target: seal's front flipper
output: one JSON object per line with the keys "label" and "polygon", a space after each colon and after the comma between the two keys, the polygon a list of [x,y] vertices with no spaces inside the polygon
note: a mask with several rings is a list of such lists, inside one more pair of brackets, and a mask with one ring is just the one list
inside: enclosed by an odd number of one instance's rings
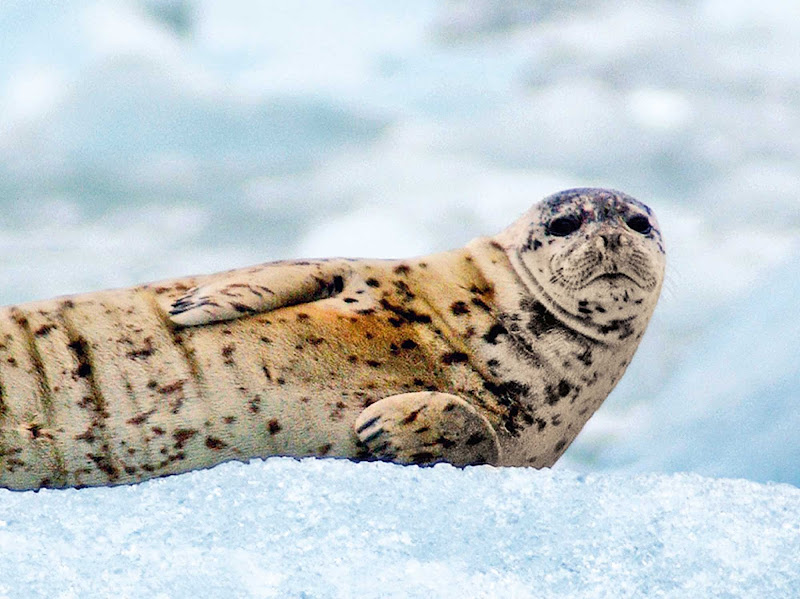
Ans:
{"label": "seal's front flipper", "polygon": [[429,391],[389,396],[373,404],[361,412],[354,425],[356,434],[371,456],[378,459],[403,463],[426,464],[438,462],[446,462],[459,466],[474,464],[497,463],[500,449],[496,434],[488,420],[464,400],[454,395]]}
{"label": "seal's front flipper", "polygon": [[311,302],[330,297],[342,292],[351,269],[345,261],[319,261],[293,262],[289,261],[263,264],[255,267],[221,273],[210,278],[206,283],[195,288],[172,304],[169,311],[170,319],[176,324],[184,326],[195,326],[238,318],[287,306]]}

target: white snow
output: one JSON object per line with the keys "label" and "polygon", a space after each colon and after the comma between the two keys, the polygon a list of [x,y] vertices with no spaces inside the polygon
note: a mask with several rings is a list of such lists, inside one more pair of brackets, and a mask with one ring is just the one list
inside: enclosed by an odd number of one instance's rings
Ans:
{"label": "white snow", "polygon": [[398,597],[486,598],[791,597],[800,593],[797,554],[800,549],[800,489],[786,485],[766,485],[740,480],[715,480],[693,475],[581,475],[560,471],[474,467],[460,470],[444,465],[424,469],[376,463],[358,464],[336,460],[274,458],[245,465],[227,464],[217,468],[128,487],[30,493],[0,492],[0,596],[11,597]]}

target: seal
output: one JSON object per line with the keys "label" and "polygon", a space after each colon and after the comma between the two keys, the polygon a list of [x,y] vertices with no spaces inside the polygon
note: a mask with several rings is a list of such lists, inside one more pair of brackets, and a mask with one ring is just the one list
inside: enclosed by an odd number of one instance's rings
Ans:
{"label": "seal", "polygon": [[207,467],[223,462],[276,455],[388,460],[406,464],[450,463],[545,467],[554,464],[617,383],[631,359],[655,307],[663,279],[665,255],[656,218],[648,206],[620,192],[601,189],[573,189],[545,198],[497,236],[476,239],[459,249],[408,260],[364,260],[342,259],[274,262],[228,272],[53,299],[0,309],[0,486],[16,489],[122,484]]}

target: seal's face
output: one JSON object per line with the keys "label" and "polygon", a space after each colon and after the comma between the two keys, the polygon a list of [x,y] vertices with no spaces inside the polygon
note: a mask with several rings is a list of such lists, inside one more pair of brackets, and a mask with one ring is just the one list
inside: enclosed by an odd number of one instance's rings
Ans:
{"label": "seal's face", "polygon": [[509,248],[517,254],[519,264],[525,272],[523,278],[537,296],[543,297],[547,303],[579,319],[597,324],[609,323],[641,315],[650,316],[660,291],[665,261],[661,236],[655,216],[646,205],[620,192],[598,189],[573,189],[546,198],[513,226],[514,244]]}

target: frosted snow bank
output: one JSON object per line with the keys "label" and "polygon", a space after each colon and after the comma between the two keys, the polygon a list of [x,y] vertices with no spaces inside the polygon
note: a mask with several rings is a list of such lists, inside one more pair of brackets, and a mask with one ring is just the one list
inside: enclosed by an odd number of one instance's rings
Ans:
{"label": "frosted snow bank", "polygon": [[579,475],[570,472],[478,467],[459,470],[446,466],[424,469],[386,464],[355,464],[343,461],[277,459],[232,465],[127,487],[29,493],[0,492],[0,597],[193,597],[631,597],[784,597],[800,595],[800,490],[786,485],[765,485],[741,480],[713,480],[694,475],[657,476]]}

